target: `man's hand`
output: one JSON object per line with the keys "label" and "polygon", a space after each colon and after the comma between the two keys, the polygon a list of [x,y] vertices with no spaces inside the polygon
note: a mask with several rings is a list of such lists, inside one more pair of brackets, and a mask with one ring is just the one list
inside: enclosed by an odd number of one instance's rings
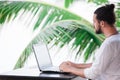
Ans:
{"label": "man's hand", "polygon": [[62,70],[64,72],[70,72],[71,73],[82,77],[85,78],[84,71],[84,69],[81,69],[74,66],[74,63],[68,61],[66,62],[61,63],[59,67],[61,71]]}
{"label": "man's hand", "polygon": [[69,61],[61,63],[59,67],[60,69],[61,70],[65,72],[71,72],[69,71],[73,68],[71,63]]}
{"label": "man's hand", "polygon": [[76,64],[70,61],[66,61],[66,63],[73,67],[76,67]]}

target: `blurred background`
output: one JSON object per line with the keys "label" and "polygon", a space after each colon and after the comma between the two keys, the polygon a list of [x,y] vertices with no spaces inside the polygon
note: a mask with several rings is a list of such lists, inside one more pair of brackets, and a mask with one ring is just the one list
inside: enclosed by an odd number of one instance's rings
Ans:
{"label": "blurred background", "polygon": [[37,66],[36,60],[32,50],[32,44],[39,43],[37,42],[42,41],[48,45],[49,51],[50,54],[53,62],[53,64],[58,66],[61,62],[69,60],[73,62],[80,63],[85,63],[92,62],[94,59],[94,54],[97,50],[101,44],[104,39],[104,35],[97,35],[94,33],[94,29],[92,24],[93,22],[92,17],[93,19],[94,10],[100,6],[103,5],[112,3],[115,4],[116,22],[116,26],[119,31],[120,23],[120,0],[13,0],[1,0],[0,3],[0,73],[10,71],[14,69],[23,68],[28,68],[32,66]]}

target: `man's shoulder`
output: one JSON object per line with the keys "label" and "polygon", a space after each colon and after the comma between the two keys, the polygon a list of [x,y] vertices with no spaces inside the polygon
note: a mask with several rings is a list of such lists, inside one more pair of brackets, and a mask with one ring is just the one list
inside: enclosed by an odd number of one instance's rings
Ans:
{"label": "man's shoulder", "polygon": [[109,46],[115,44],[120,45],[120,34],[118,34],[111,37],[107,38],[106,38],[104,42],[103,43],[104,46]]}
{"label": "man's shoulder", "polygon": [[105,42],[109,43],[120,42],[120,33],[117,34],[112,36],[108,38],[106,38]]}

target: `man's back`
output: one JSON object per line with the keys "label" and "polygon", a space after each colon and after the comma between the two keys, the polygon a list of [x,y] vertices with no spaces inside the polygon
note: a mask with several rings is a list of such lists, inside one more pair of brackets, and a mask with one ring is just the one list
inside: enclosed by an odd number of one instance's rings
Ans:
{"label": "man's back", "polygon": [[106,39],[103,43],[99,51],[101,53],[101,51],[106,49],[106,53],[104,50],[104,53],[100,54],[98,53],[100,56],[99,58],[102,58],[99,60],[103,60],[99,63],[103,66],[100,68],[104,68],[100,70],[102,70],[101,74],[102,75],[95,79],[96,80],[119,80],[120,78],[120,34],[115,34],[117,35],[113,35],[107,38]]}

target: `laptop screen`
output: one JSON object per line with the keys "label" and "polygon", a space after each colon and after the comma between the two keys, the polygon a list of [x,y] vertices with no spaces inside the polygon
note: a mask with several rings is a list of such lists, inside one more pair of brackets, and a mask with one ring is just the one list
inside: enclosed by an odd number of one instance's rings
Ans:
{"label": "laptop screen", "polygon": [[40,68],[48,66],[52,66],[52,62],[49,54],[48,49],[46,45],[47,44],[41,43],[37,44],[33,44],[33,49],[35,56],[35,57],[37,61],[38,67]]}

